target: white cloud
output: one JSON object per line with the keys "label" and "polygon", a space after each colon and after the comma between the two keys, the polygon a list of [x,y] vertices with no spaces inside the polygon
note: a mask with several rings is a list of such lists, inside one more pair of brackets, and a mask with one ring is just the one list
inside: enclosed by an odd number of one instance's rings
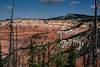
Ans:
{"label": "white cloud", "polygon": [[[90,8],[93,9],[95,8],[95,5],[91,5]],[[99,10],[100,8],[100,3],[98,6]]]}
{"label": "white cloud", "polygon": [[58,3],[63,1],[65,0],[40,0],[44,3]]}
{"label": "white cloud", "polygon": [[91,5],[90,8],[93,9],[96,7],[93,5]]}
{"label": "white cloud", "polygon": [[12,6],[8,6],[5,8],[9,9],[12,9]]}
{"label": "white cloud", "polygon": [[77,5],[81,3],[78,1],[73,1],[68,4],[72,6],[73,5]]}

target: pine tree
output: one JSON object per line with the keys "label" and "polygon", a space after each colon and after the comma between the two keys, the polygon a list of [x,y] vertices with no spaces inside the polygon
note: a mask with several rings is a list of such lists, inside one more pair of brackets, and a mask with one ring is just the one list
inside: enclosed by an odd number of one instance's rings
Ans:
{"label": "pine tree", "polygon": [[[68,66],[71,67],[75,67],[75,63],[74,63],[76,56],[76,52],[75,48],[77,47],[73,47],[71,50],[70,52],[69,50],[68,57]],[[72,47],[74,45],[73,40],[72,38]]]}
{"label": "pine tree", "polygon": [[71,67],[75,67],[74,61],[76,57],[76,53],[74,49],[73,51],[70,52],[68,56],[68,66]]}
{"label": "pine tree", "polygon": [[29,57],[30,55],[29,62],[29,67],[34,67],[34,57],[33,52],[34,54],[34,48],[32,44],[32,40],[31,39],[31,43],[29,47],[30,47],[29,52]]}

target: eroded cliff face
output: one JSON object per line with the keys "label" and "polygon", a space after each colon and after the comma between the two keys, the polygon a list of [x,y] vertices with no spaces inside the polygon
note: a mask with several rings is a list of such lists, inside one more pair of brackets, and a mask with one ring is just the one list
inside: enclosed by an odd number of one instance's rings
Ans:
{"label": "eroded cliff face", "polygon": [[[18,56],[17,60],[19,60],[19,64],[25,67],[28,67],[28,64],[27,66],[29,56],[28,55],[29,50],[27,49],[30,45],[32,39],[35,42],[36,46],[47,45],[49,43],[55,43],[55,41],[59,39],[61,40],[65,39],[65,40],[73,36],[88,30],[88,25],[84,23],[85,24],[83,24],[78,27],[74,27],[78,25],[78,23],[73,23],[72,21],[68,20],[27,20],[17,19],[13,21],[13,41],[16,48],[16,43],[17,41],[17,46]],[[9,33],[10,35],[9,31],[10,33],[9,26],[9,22],[11,21],[1,21],[0,24],[1,22],[0,29],[0,44],[2,48],[2,52],[3,58],[6,57],[9,52],[8,50],[9,48]],[[51,49],[53,46],[55,45],[51,45]]]}

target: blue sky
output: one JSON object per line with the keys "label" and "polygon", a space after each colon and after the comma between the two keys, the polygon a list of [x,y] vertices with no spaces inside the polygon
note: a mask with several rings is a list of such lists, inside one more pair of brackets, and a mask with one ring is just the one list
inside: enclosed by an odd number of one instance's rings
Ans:
{"label": "blue sky", "polygon": [[[15,5],[14,14],[14,18],[49,18],[58,16],[62,16],[71,13],[69,14],[74,14],[74,13],[78,14],[82,14],[93,15],[93,8],[92,10],[93,6],[93,1],[95,0],[15,0]],[[11,1],[13,0],[0,0],[0,19],[6,19],[10,17]],[[98,13],[100,14],[99,11]]]}

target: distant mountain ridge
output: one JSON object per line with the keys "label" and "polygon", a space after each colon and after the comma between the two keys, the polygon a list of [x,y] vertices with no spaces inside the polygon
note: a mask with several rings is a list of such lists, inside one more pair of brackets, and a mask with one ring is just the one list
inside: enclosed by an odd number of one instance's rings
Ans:
{"label": "distant mountain ridge", "polygon": [[[94,19],[94,16],[87,15],[81,14],[66,14],[68,15],[60,16],[52,18],[45,19],[41,18],[42,19],[38,18],[39,19],[31,18],[14,18],[14,20],[20,19],[23,20],[70,20],[83,21],[88,21],[86,22],[91,21],[95,20]],[[97,19],[100,23],[100,15],[98,15]],[[4,20],[0,20],[1,21],[11,20],[9,19],[2,19]]]}
{"label": "distant mountain ridge", "polygon": [[[80,14],[68,14],[64,16],[55,17],[53,18],[49,18],[49,20],[72,20],[70,19],[77,20],[90,21],[93,21],[94,17],[92,16]],[[100,16],[96,17],[98,18],[98,21],[100,21]]]}

